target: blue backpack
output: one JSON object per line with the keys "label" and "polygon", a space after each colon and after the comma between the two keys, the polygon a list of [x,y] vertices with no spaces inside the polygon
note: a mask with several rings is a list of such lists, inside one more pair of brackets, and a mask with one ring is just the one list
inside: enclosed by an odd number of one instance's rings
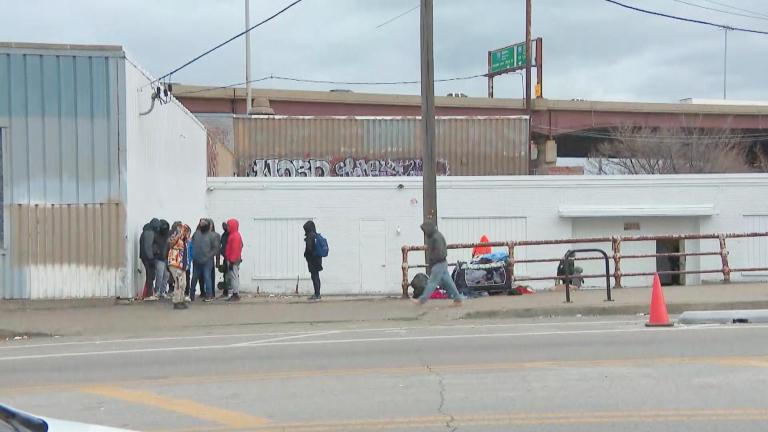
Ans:
{"label": "blue backpack", "polygon": [[328,243],[325,237],[323,237],[320,233],[316,233],[315,243],[313,252],[315,256],[320,257],[327,257],[329,252],[329,248]]}

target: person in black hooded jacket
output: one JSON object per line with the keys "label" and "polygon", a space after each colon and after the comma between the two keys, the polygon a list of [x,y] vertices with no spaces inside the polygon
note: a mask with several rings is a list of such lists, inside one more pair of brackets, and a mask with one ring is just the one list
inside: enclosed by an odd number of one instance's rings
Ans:
{"label": "person in black hooded jacket", "polygon": [[323,270],[322,263],[322,257],[316,255],[314,251],[315,249],[315,242],[317,234],[315,223],[310,220],[305,223],[303,227],[305,234],[305,247],[304,256],[307,262],[313,285],[314,291],[314,295],[310,297],[310,300],[318,300],[321,298],[320,294],[321,282],[319,276],[319,272]]}
{"label": "person in black hooded jacket", "polygon": [[169,244],[170,228],[168,221],[161,219],[159,222],[159,227],[157,232],[154,237],[153,244],[153,251],[155,270],[155,278],[154,295],[149,297],[148,300],[153,300],[159,298],[164,298],[166,295],[166,289],[168,281],[170,275],[167,269],[167,258],[170,246]]}
{"label": "person in black hooded jacket", "polygon": [[160,222],[157,218],[153,218],[148,224],[144,225],[139,241],[140,251],[140,258],[145,270],[145,282],[143,291],[141,295],[142,299],[152,296],[154,291],[153,284],[155,279],[154,244],[155,236],[159,230],[160,226]]}
{"label": "person in black hooded jacket", "polygon": [[[220,256],[224,256],[229,235],[227,222],[222,222],[222,233],[220,239]],[[224,279],[221,283],[221,288],[223,292],[221,298],[225,299],[229,298],[229,291],[228,282],[225,276]],[[223,258],[221,265],[217,267],[224,276],[229,272],[227,260]]]}

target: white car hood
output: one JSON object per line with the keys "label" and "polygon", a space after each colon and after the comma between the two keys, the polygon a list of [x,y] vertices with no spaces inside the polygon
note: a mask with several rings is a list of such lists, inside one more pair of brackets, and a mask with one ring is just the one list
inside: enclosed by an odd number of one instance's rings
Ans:
{"label": "white car hood", "polygon": [[49,432],[133,432],[131,430],[101,426],[69,421],[40,417],[48,424],[49,428],[48,427]]}

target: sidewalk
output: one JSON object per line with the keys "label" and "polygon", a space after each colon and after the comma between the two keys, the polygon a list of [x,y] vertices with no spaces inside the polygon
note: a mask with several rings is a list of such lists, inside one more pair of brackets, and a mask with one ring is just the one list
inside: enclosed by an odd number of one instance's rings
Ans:
{"label": "sidewalk", "polygon": [[[564,304],[565,292],[544,292],[521,296],[498,296],[467,300],[463,308],[451,308],[451,301],[435,300],[422,307],[396,297],[324,297],[321,302],[312,303],[298,297],[247,297],[235,304],[219,301],[208,303],[194,302],[186,311],[173,311],[170,302],[136,302],[129,304],[116,304],[114,300],[0,301],[0,337],[5,338],[18,335],[104,336],[108,335],[145,336],[180,330],[205,332],[228,327],[273,324],[301,324],[343,322],[347,323],[412,321],[443,322],[465,319],[496,319],[588,315],[631,315],[648,312],[651,288],[626,288],[613,291],[614,302],[605,302],[605,290],[589,290],[572,292],[572,303]],[[768,309],[768,284],[731,284],[664,288],[669,313],[676,314],[691,310],[744,309]]]}

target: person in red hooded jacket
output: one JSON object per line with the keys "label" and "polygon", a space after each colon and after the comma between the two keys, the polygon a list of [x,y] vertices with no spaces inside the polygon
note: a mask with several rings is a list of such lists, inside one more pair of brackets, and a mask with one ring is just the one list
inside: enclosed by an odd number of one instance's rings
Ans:
{"label": "person in red hooded jacket", "polygon": [[226,282],[232,294],[227,301],[240,301],[239,290],[239,266],[242,261],[242,255],[243,243],[241,235],[239,231],[239,222],[235,219],[229,219],[227,222],[228,232],[228,236],[224,252],[224,258],[226,262],[227,269],[226,278]]}

